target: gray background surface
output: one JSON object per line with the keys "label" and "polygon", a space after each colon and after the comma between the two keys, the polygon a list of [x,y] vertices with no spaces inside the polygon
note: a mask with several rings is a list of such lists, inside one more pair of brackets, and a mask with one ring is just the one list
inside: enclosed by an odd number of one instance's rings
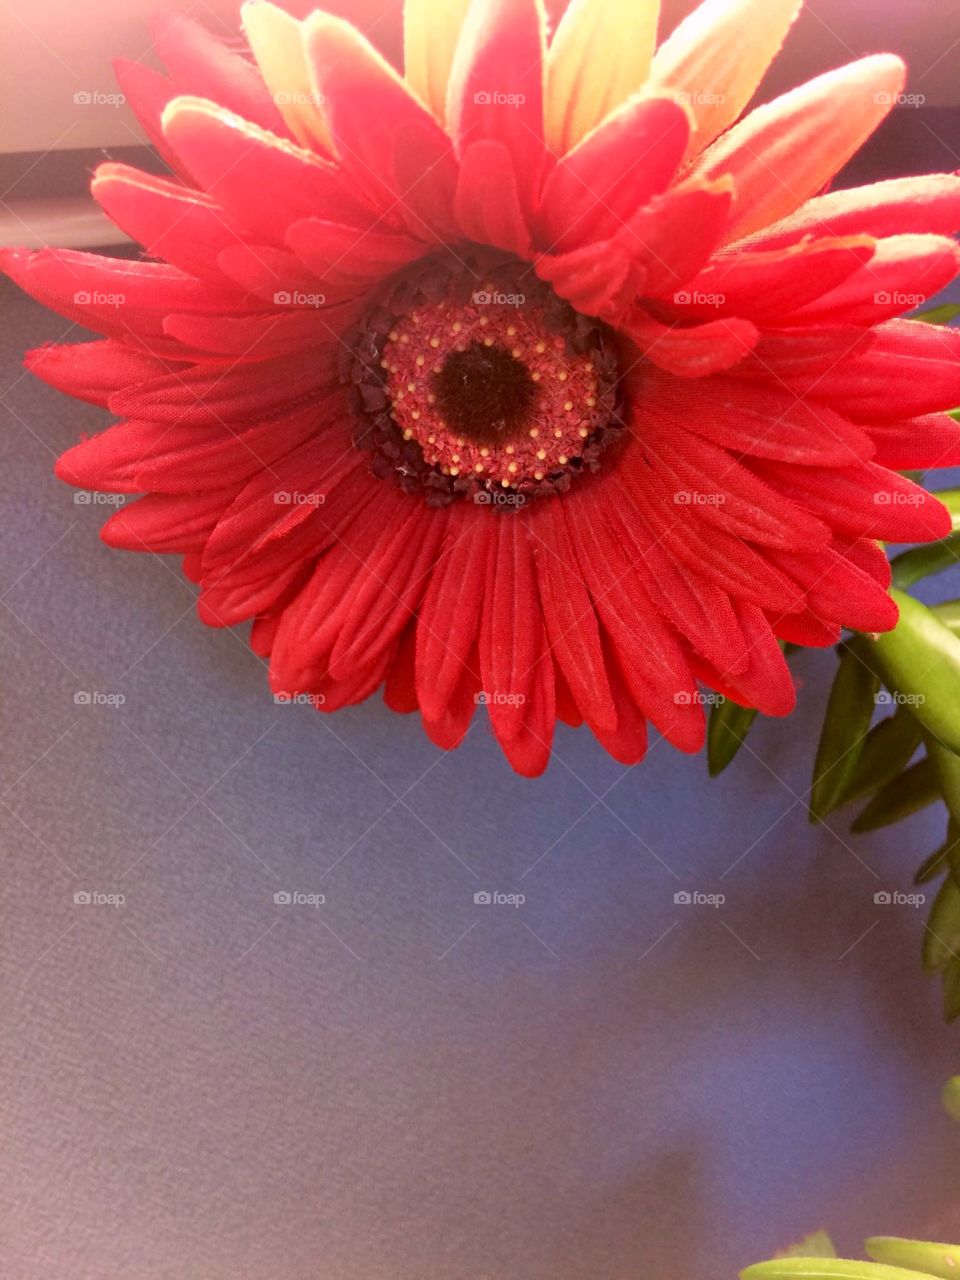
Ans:
{"label": "gray background surface", "polygon": [[[0,463],[0,821],[3,1014],[0,1084],[6,1117],[0,1151],[0,1271],[6,1280],[683,1280],[715,1279],[823,1224],[851,1251],[866,1232],[955,1233],[960,1138],[938,1108],[941,1082],[960,1067],[957,1034],[940,1025],[937,992],[918,969],[923,912],[874,905],[877,890],[908,887],[915,864],[941,840],[942,816],[931,813],[866,841],[806,824],[803,801],[832,655],[800,656],[800,711],[790,723],[762,722],[729,775],[709,784],[703,763],[655,745],[643,767],[624,772],[585,735],[560,728],[549,774],[534,783],[512,776],[479,718],[460,752],[441,756],[409,719],[373,702],[331,718],[272,703],[262,667],[238,633],[202,629],[175,561],[113,552],[97,540],[107,507],[80,504],[51,474],[55,455],[106,420],[99,410],[71,402],[19,372],[21,349],[63,335],[67,324],[7,289],[3,294]],[[526,894],[522,908],[474,906],[478,889]],[[722,909],[674,905],[680,889],[726,894]],[[326,894],[324,907],[275,906],[276,890]],[[77,890],[124,894],[123,907],[74,905]],[[123,706],[75,704],[77,691],[124,695]]]}

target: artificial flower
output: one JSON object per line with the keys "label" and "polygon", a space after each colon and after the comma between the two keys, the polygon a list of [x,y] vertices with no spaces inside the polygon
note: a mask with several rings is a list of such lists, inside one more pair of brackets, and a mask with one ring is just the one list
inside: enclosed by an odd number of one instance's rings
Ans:
{"label": "artificial flower", "polygon": [[95,199],[147,255],[137,262],[59,250],[7,253],[5,270],[33,296],[104,335],[99,342],[32,351],[28,367],[61,390],[105,406],[122,421],[66,452],[56,469],[72,485],[137,496],[109,519],[102,536],[113,547],[183,555],[203,622],[222,627],[249,621],[276,695],[309,695],[325,713],[383,691],[389,707],[418,714],[440,748],[456,747],[481,702],[514,769],[533,776],[548,764],[556,720],[587,725],[614,758],[631,765],[644,755],[648,723],[683,751],[698,751],[704,738],[703,685],[772,716],[790,712],[795,694],[780,642],[830,646],[844,627],[881,632],[897,623],[882,540],[923,542],[950,531],[946,509],[898,471],[960,462],[960,428],[943,411],[960,401],[960,334],[900,318],[957,274],[960,176],[924,176],[824,194],[831,181],[902,95],[905,71],[894,55],[864,57],[744,115],[802,0],[707,0],[657,47],[657,0],[572,0],[551,35],[540,0],[407,0],[402,77],[349,22],[318,11],[301,22],[264,0],[243,8],[246,49],[240,53],[185,17],[161,16],[153,33],[169,78],[138,63],[118,66],[121,87],[173,174],[163,178],[107,162],[93,176]]}

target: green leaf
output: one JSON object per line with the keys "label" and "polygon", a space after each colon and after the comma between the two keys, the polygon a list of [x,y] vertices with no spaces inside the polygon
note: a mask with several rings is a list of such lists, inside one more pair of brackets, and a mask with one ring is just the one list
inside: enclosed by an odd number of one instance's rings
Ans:
{"label": "green leaf", "polygon": [[955,633],[960,632],[960,598],[933,606],[933,610],[937,617]]}
{"label": "green leaf", "polygon": [[919,722],[946,746],[960,754],[960,641],[932,610],[904,592],[894,589],[891,593],[900,609],[899,623],[894,630],[871,639],[871,646],[888,684],[909,700],[912,712]]}
{"label": "green leaf", "polygon": [[894,586],[903,589],[910,587],[920,580],[954,567],[960,562],[960,532],[955,532],[938,542],[915,547],[895,557],[891,562]]}
{"label": "green leaf", "polygon": [[923,966],[930,972],[939,972],[959,956],[960,950],[960,888],[952,875],[944,881],[935,899],[926,928],[923,946]]}
{"label": "green leaf", "polygon": [[798,1244],[790,1247],[782,1252],[782,1257],[827,1258],[837,1258],[837,1253],[829,1234],[823,1229],[808,1236]]}
{"label": "green leaf", "polygon": [[942,1003],[944,1020],[949,1023],[954,1022],[960,1015],[960,962],[951,961],[944,970],[942,976]]}
{"label": "green leaf", "polygon": [[727,698],[712,707],[709,719],[707,738],[708,768],[710,776],[716,777],[730,764],[742,745],[758,713],[755,709],[741,707]]}
{"label": "green leaf", "polygon": [[860,799],[874,792],[897,776],[908,764],[922,741],[921,729],[911,714],[901,706],[894,715],[881,721],[870,730],[856,770],[843,803]]}
{"label": "green leaf", "polygon": [[948,1280],[955,1280],[960,1273],[960,1246],[889,1237],[872,1237],[865,1242],[865,1252],[877,1262],[908,1268]]}
{"label": "green leaf", "polygon": [[960,1121],[960,1075],[951,1078],[944,1087],[942,1094],[942,1102],[945,1109],[954,1120]]}
{"label": "green leaf", "polygon": [[946,325],[960,314],[960,305],[956,304],[946,303],[923,312],[915,313],[910,319],[934,325]]}
{"label": "green leaf", "polygon": [[878,1263],[853,1260],[808,1257],[804,1258],[795,1257],[773,1260],[750,1266],[741,1272],[741,1280],[834,1280],[840,1276],[848,1280],[929,1280],[929,1275],[912,1270],[906,1270]]}
{"label": "green leaf", "polygon": [[933,762],[928,758],[924,758],[893,779],[880,789],[851,825],[851,831],[858,834],[882,828],[902,820],[927,807],[940,798],[939,782]]}
{"label": "green leaf", "polygon": [[843,650],[830,694],[815,761],[810,801],[811,821],[821,821],[842,803],[858,766],[876,707],[876,697],[880,689],[880,679],[861,659],[854,647],[846,646]]}
{"label": "green leaf", "polygon": [[954,823],[960,823],[960,758],[928,734],[926,738],[927,752],[933,763],[943,800],[946,804]]}
{"label": "green leaf", "polygon": [[915,874],[914,881],[916,885],[924,884],[948,871],[956,873],[960,865],[960,833],[951,822],[948,827],[947,837],[943,844],[928,857]]}

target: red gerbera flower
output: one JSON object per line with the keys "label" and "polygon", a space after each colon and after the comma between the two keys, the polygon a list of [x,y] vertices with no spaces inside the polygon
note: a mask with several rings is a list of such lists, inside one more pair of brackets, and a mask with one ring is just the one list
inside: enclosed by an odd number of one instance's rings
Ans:
{"label": "red gerbera flower", "polygon": [[844,627],[882,631],[897,622],[881,540],[932,540],[950,531],[945,508],[893,469],[960,463],[960,429],[941,410],[960,401],[960,335],[896,318],[957,274],[960,176],[931,176],[818,195],[898,100],[904,67],[895,56],[866,57],[738,119],[796,15],[801,0],[708,0],[655,52],[656,0],[573,0],[550,40],[539,0],[407,0],[404,79],[345,21],[317,12],[301,23],[261,0],[243,10],[252,58],[234,52],[186,18],[163,16],[154,34],[170,80],[136,63],[119,67],[121,86],[177,177],[157,178],[111,162],[94,175],[96,199],[150,257],[137,263],[56,250],[7,255],[6,270],[31,294],[104,335],[102,342],[32,351],[28,366],[60,389],[106,406],[123,421],[65,453],[57,471],[74,485],[143,496],[116,512],[102,533],[112,547],[183,554],[205,623],[228,626],[249,619],[276,692],[312,694],[325,712],[366,698],[381,686],[392,709],[420,712],[428,735],[444,749],[459,743],[480,701],[514,769],[536,775],[548,762],[555,719],[586,724],[619,761],[641,759],[648,721],[682,750],[698,750],[704,733],[699,681],[769,715],[789,712],[795,696],[778,640],[828,646]]}

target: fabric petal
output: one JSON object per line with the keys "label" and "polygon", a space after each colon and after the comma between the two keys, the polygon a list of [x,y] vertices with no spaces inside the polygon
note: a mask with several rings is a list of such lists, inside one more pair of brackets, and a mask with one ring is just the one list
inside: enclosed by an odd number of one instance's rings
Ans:
{"label": "fabric petal", "polygon": [[445,123],[447,94],[450,73],[460,34],[471,0],[446,0],[439,4],[434,0],[404,0],[404,74],[408,85],[441,124]]}
{"label": "fabric petal", "polygon": [[[284,10],[266,0],[251,0],[241,6],[243,27],[261,75],[290,134],[304,148],[328,156],[333,154],[334,145],[319,96],[312,81],[303,42],[301,23]],[[255,119],[236,107],[238,115]],[[197,96],[216,97],[212,94],[204,93]],[[273,126],[265,125],[275,132],[281,132]]]}
{"label": "fabric petal", "polygon": [[544,185],[537,230],[541,241],[552,252],[565,252],[614,235],[636,212],[666,190],[677,171],[686,148],[690,128],[688,111],[671,99],[648,99],[630,100],[556,164]]}
{"label": "fabric petal", "polygon": [[567,153],[628,98],[641,89],[647,77],[655,45],[660,0],[572,0],[565,9],[549,47],[546,66],[546,138],[551,149],[558,157]]}
{"label": "fabric petal", "polygon": [[482,141],[501,142],[509,152],[525,215],[533,213],[546,161],[543,133],[543,64],[545,49],[545,19],[541,0],[474,0],[463,25],[449,81],[447,121],[458,155],[462,157],[469,146]]}
{"label": "fabric petal", "polygon": [[706,179],[731,174],[736,184],[727,240],[743,237],[791,213],[824,187],[882,122],[904,87],[905,69],[901,60],[891,55],[875,55],[826,74],[752,112],[704,153],[695,172]]}
{"label": "fabric petal", "polygon": [[689,141],[689,155],[698,154],[740,117],[785,39],[802,6],[802,0],[766,0],[759,6],[752,0],[706,0],[683,21],[656,52],[645,89],[646,93],[672,93],[690,106],[696,124]]}

